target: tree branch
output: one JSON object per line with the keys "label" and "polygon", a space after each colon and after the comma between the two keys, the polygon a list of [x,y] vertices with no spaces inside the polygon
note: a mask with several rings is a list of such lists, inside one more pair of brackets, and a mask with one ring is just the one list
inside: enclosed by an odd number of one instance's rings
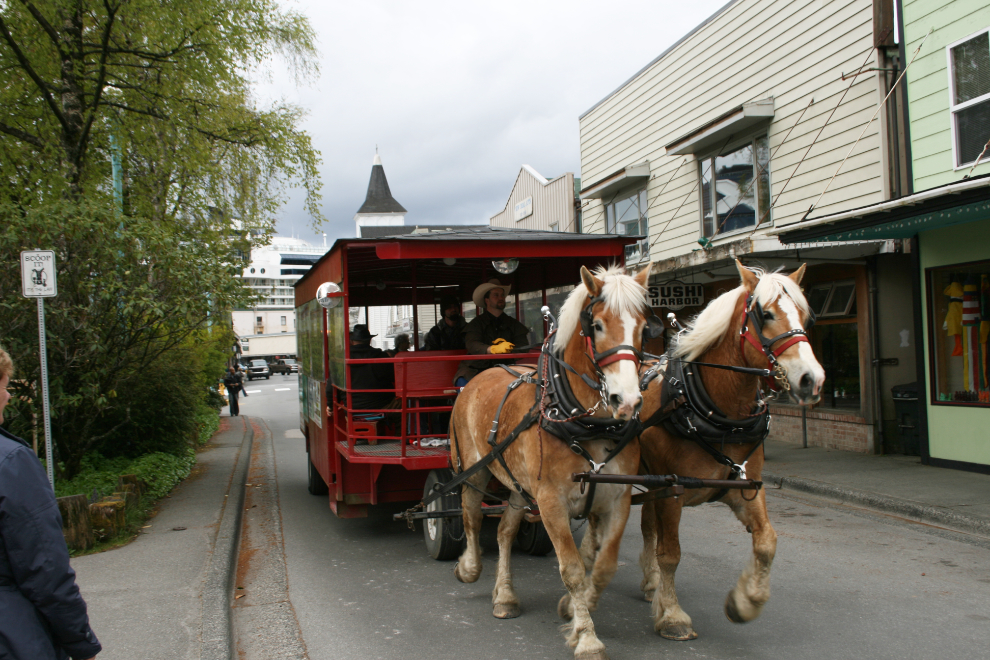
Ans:
{"label": "tree branch", "polygon": [[0,122],[0,131],[29,144],[39,150],[43,149],[44,145],[43,141],[35,136]]}
{"label": "tree branch", "polygon": [[0,15],[0,34],[12,49],[21,67],[35,83],[49,108],[64,129],[69,128],[65,118],[60,108],[51,94],[48,84],[44,82],[34,69],[27,57],[14,40],[8,29],[6,23]]}
{"label": "tree branch", "polygon": [[21,4],[25,6],[31,14],[34,19],[49,38],[59,54],[60,59],[64,59],[65,55],[62,49],[58,32],[52,26],[36,7],[32,3],[25,0],[21,0]]}
{"label": "tree branch", "polygon": [[97,78],[93,95],[93,99],[89,109],[89,115],[84,125],[81,141],[83,144],[87,140],[93,123],[97,116],[101,99],[106,83],[107,69],[106,65],[108,57],[107,49],[113,27],[118,6],[112,8],[108,1],[104,0],[104,6],[107,12],[107,20],[103,32],[102,43],[102,50]]}

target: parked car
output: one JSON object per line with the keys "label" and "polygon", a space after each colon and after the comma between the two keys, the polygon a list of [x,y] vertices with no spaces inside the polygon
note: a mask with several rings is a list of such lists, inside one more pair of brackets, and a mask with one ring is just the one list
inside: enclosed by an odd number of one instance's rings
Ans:
{"label": "parked car", "polygon": [[280,374],[287,375],[298,372],[299,366],[296,360],[287,358],[285,359],[278,360],[270,364],[270,369],[272,374]]}
{"label": "parked car", "polygon": [[247,379],[250,381],[259,378],[269,379],[271,374],[268,364],[262,359],[251,360],[246,371]]}

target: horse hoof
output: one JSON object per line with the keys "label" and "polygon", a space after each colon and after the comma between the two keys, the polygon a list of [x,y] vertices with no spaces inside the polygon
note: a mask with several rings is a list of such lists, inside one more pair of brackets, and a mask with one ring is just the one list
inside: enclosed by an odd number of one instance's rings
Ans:
{"label": "horse hoof", "polygon": [[647,590],[649,591],[644,591],[644,599],[648,602],[652,603],[654,596],[654,590]]}
{"label": "horse hoof", "polygon": [[477,574],[472,580],[467,576],[463,575],[460,568],[460,564],[459,562],[454,565],[454,573],[457,580],[462,583],[474,583],[478,578]]}
{"label": "horse hoof", "polygon": [[661,627],[658,632],[662,638],[678,641],[686,641],[696,639],[699,635],[692,629],[690,625],[680,624],[673,624]]}
{"label": "horse hoof", "polygon": [[724,611],[727,617],[731,622],[739,624],[748,622],[739,611],[732,593],[730,592],[725,602]]}
{"label": "horse hoof", "polygon": [[560,600],[558,604],[558,616],[564,621],[570,621],[573,616],[572,612],[570,594],[565,594]]}
{"label": "horse hoof", "polygon": [[493,610],[493,614],[496,618],[503,619],[510,619],[519,617],[521,613],[519,605],[517,604],[505,603],[507,604],[495,604]]}
{"label": "horse hoof", "polygon": [[609,660],[609,657],[605,651],[601,650],[596,652],[589,652],[575,653],[575,660]]}

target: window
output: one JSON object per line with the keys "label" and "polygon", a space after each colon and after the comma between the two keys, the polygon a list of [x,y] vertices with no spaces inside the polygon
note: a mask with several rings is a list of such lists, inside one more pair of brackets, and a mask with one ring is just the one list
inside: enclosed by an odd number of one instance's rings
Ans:
{"label": "window", "polygon": [[769,180],[769,139],[763,135],[740,147],[723,154],[712,155],[699,161],[701,183],[702,235],[709,238],[756,226],[761,221],[769,220],[770,191]]}
{"label": "window", "polygon": [[262,324],[263,322],[263,317],[261,316],[256,316],[256,323],[258,324]]}
{"label": "window", "polygon": [[813,285],[808,291],[807,298],[810,306],[818,318],[822,318],[855,315],[855,282],[850,280]]}
{"label": "window", "polygon": [[990,321],[990,261],[986,261],[928,269],[928,317],[929,349],[931,356],[932,404],[990,405],[989,363],[986,339]]}
{"label": "window", "polygon": [[[606,205],[607,233],[623,235],[648,235],[647,202],[647,191],[643,189]],[[649,246],[646,238],[633,245],[626,246],[625,258],[627,263],[635,263],[649,258]]]}
{"label": "window", "polygon": [[990,138],[990,32],[985,31],[947,49],[950,73],[950,106],[954,159],[956,168],[968,166],[977,160]]}
{"label": "window", "polygon": [[286,325],[287,317],[285,316],[281,316],[280,319],[280,325],[284,326]]}

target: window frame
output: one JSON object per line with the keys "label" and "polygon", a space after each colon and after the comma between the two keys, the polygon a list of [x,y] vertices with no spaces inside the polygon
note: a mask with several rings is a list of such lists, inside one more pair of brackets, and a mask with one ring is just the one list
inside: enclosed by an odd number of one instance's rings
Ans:
{"label": "window frame", "polygon": [[[699,224],[699,237],[714,242],[724,238],[754,231],[760,228],[773,226],[772,202],[771,153],[769,142],[769,128],[767,127],[725,144],[719,149],[707,152],[700,156],[696,156],[698,182]],[[726,232],[716,233],[711,236],[705,236],[704,196],[703,169],[706,161],[710,162],[713,173],[715,159],[738,150],[748,145],[751,147],[754,159],[753,165],[757,188],[755,196],[757,205],[756,214],[757,222],[753,225]],[[761,137],[766,139],[768,153],[766,170],[767,182],[767,195],[770,208],[766,220],[760,223],[759,219],[767,209],[761,208],[758,178],[759,172],[757,141]],[[717,220],[717,200],[713,200],[713,212]]]}
{"label": "window frame", "polygon": [[981,96],[959,104],[955,104],[956,91],[953,64],[952,49],[957,47],[984,34],[988,34],[988,42],[990,42],[990,25],[946,46],[949,105],[950,136],[953,166],[954,171],[972,167],[975,160],[965,163],[959,163],[959,158],[957,146],[957,113],[983,103],[990,103],[990,92]]}
{"label": "window frame", "polygon": [[990,408],[990,404],[983,401],[967,401],[943,400],[939,398],[940,385],[938,381],[939,375],[939,343],[936,334],[943,326],[942,322],[936,317],[937,305],[933,291],[934,281],[937,274],[942,271],[946,272],[956,268],[964,268],[990,263],[988,259],[971,261],[939,265],[926,268],[924,272],[924,280],[927,316],[925,320],[925,329],[927,333],[927,362],[928,368],[925,376],[924,391],[919,386],[919,401],[924,396],[922,391],[927,392],[929,405],[968,408]]}
{"label": "window frame", "polygon": [[[619,234],[614,231],[615,227],[610,226],[611,222],[609,215],[610,208],[615,216],[614,206],[618,203],[631,198],[637,198],[637,206],[641,195],[646,205],[646,209],[640,208],[640,222],[645,223],[646,229],[643,240],[636,244],[626,246],[626,251],[636,246],[640,247],[641,255],[638,261],[629,261],[627,256],[626,264],[640,264],[650,259],[649,225],[649,201],[648,184],[631,187],[618,191],[603,207],[605,234],[623,236],[627,234]],[[614,225],[620,224],[615,220]]]}

